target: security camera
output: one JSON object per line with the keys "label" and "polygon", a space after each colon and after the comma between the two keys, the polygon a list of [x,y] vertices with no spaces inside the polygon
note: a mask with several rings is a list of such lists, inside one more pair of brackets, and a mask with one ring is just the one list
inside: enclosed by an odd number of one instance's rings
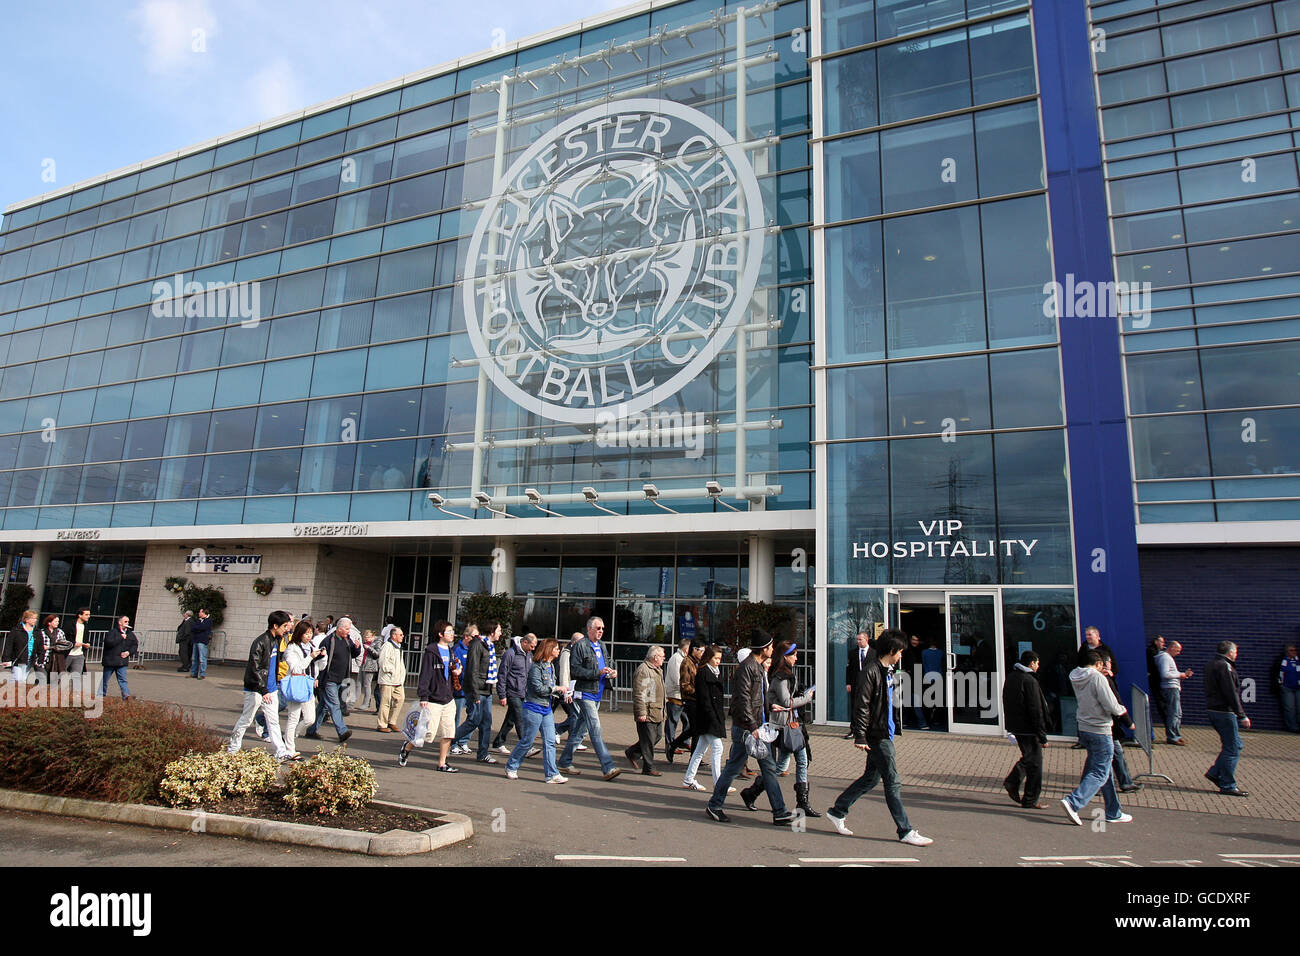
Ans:
{"label": "security camera", "polygon": [[658,497],[660,493],[656,485],[652,483],[647,483],[643,485],[643,492],[648,499],[654,499]]}

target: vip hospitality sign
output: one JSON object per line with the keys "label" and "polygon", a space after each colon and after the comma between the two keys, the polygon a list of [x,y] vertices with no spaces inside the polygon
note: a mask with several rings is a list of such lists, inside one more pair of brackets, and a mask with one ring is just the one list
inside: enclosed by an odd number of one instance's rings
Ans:
{"label": "vip hospitality sign", "polygon": [[186,560],[186,570],[195,573],[229,573],[260,574],[262,554],[215,555],[196,550]]}
{"label": "vip hospitality sign", "polygon": [[670,100],[635,98],[582,110],[541,136],[513,162],[486,201],[470,240],[463,291],[468,334],[478,360],[497,389],[523,408],[556,422],[595,424],[612,409],[629,416],[659,404],[686,386],[710,364],[747,316],[760,273],[765,219],[758,178],[742,147],[708,115]]}
{"label": "vip hospitality sign", "polygon": [[1039,542],[1037,538],[1029,540],[1021,539],[973,538],[963,533],[963,522],[955,519],[934,519],[917,522],[923,536],[922,540],[906,540],[855,542],[853,546],[853,557],[881,559],[891,556],[898,559],[970,557],[1018,556],[1031,557]]}

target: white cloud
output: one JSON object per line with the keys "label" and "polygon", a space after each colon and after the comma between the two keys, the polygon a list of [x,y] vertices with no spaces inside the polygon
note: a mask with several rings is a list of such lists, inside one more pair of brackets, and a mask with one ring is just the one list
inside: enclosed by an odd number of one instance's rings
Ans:
{"label": "white cloud", "polygon": [[251,102],[255,105],[257,114],[263,120],[301,109],[309,104],[292,66],[284,58],[278,58],[249,78],[248,93]]}
{"label": "white cloud", "polygon": [[204,0],[144,0],[132,13],[132,17],[139,23],[141,30],[138,37],[146,49],[146,68],[153,73],[169,73],[193,64],[197,58],[205,55],[209,45],[217,30],[217,21]]}

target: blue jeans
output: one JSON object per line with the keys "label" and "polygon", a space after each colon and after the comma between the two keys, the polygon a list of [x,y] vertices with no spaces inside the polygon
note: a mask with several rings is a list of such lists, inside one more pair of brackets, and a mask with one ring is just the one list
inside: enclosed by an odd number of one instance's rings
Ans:
{"label": "blue jeans", "polygon": [[478,733],[477,760],[483,761],[489,756],[489,740],[492,730],[492,694],[485,694],[468,705],[464,722],[457,729],[455,742],[457,746],[465,746],[473,732],[477,727]]}
{"label": "blue jeans", "polygon": [[104,667],[101,690],[101,696],[106,697],[108,690],[109,675],[113,675],[116,679],[120,688],[123,698],[129,697],[129,689],[127,679],[127,675],[128,667],[124,665],[117,667]]}
{"label": "blue jeans", "polygon": [[671,701],[665,701],[665,712],[664,735],[666,743],[667,752],[670,756],[674,750],[677,736],[677,729],[680,723],[682,730],[682,735],[689,733],[689,717],[683,704],[678,704]]}
{"label": "blue jeans", "polygon": [[1114,780],[1119,787],[1128,787],[1133,785],[1134,781],[1128,768],[1122,742],[1113,738],[1113,744],[1112,768],[1114,772]]}
{"label": "blue jeans", "polygon": [[190,672],[192,676],[205,676],[207,667],[209,646],[207,643],[195,643],[192,649],[192,660]]}
{"label": "blue jeans", "polygon": [[1290,732],[1300,732],[1300,721],[1297,716],[1297,702],[1300,695],[1300,688],[1290,688],[1283,686],[1279,688],[1281,700],[1282,715],[1285,729]]}
{"label": "blue jeans", "polygon": [[[716,780],[714,790],[708,804],[709,808],[715,810],[721,810],[731,784],[739,774],[749,755],[746,745],[746,738],[752,734],[742,727],[733,724],[731,731],[732,742],[727,761],[722,770],[721,776]],[[768,756],[758,759],[763,785],[774,815],[782,814],[786,811],[774,760],[769,749]]]}
{"label": "blue jeans", "polygon": [[599,702],[585,699],[575,700],[575,713],[573,718],[576,722],[571,729],[563,752],[559,759],[559,765],[562,770],[571,767],[575,749],[583,740],[584,736],[590,736],[592,748],[598,758],[603,773],[608,775],[614,768],[614,762],[603,740],[598,710]]}
{"label": "blue jeans", "polygon": [[1181,688],[1161,688],[1165,711],[1167,740],[1171,742],[1181,740],[1181,721],[1182,717],[1181,704]]}
{"label": "blue jeans", "polygon": [[886,803],[895,824],[897,835],[901,838],[913,829],[901,800],[901,782],[898,776],[893,741],[886,738],[872,744],[867,754],[866,767],[864,773],[839,795],[828,813],[842,820],[846,817],[850,808],[857,799],[869,792],[881,781],[884,785]]}
{"label": "blue jeans", "polygon": [[[807,783],[808,752],[806,746],[793,753],[796,766],[796,783]],[[778,773],[787,772],[793,752],[775,748],[775,756]]]}
{"label": "blue jeans", "polygon": [[530,749],[539,730],[542,734],[542,741],[544,776],[548,780],[557,775],[555,736],[553,715],[549,711],[543,714],[524,707],[522,711],[522,724],[519,741],[507,760],[506,770],[517,771]]}
{"label": "blue jeans", "polygon": [[338,682],[322,682],[321,688],[324,707],[319,708],[315,720],[309,729],[307,733],[318,733],[327,710],[340,738],[347,730],[340,704],[340,686]]}
{"label": "blue jeans", "polygon": [[1242,749],[1242,739],[1240,734],[1238,718],[1234,713],[1208,710],[1208,716],[1212,725],[1219,735],[1222,748],[1214,764],[1209,771],[1209,776],[1214,778],[1221,790],[1232,790],[1237,788],[1235,772]]}
{"label": "blue jeans", "polygon": [[1079,729],[1078,738],[1088,752],[1081,781],[1074,791],[1065,797],[1065,801],[1077,814],[1100,791],[1103,796],[1107,820],[1116,820],[1123,812],[1115,788],[1112,768],[1114,741],[1109,734],[1098,734]]}
{"label": "blue jeans", "polygon": [[[455,709],[455,721],[457,728],[461,724],[466,706],[464,695],[454,697]],[[455,745],[460,745],[462,741],[458,740],[453,741]]]}

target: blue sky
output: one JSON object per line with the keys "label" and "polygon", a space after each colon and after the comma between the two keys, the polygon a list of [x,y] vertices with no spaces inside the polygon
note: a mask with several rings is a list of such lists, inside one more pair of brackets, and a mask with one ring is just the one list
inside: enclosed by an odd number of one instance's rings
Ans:
{"label": "blue sky", "polygon": [[[0,84],[5,103],[0,122],[0,207],[342,95],[491,47],[495,36],[510,42],[627,4],[626,0],[294,0],[51,0],[9,5],[5,12],[7,49],[0,61]],[[41,179],[52,159],[54,183]]]}

